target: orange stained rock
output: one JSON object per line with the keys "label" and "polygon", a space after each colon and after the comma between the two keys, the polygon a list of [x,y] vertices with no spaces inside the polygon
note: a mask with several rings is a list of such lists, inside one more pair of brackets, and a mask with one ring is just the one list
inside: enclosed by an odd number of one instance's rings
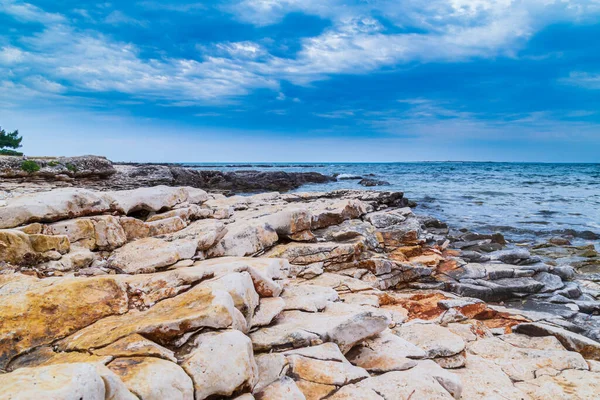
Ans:
{"label": "orange stained rock", "polygon": [[69,278],[50,284],[41,281],[33,285],[26,291],[0,297],[0,365],[3,369],[13,357],[35,347],[51,343],[110,315],[121,314],[127,311],[127,297],[124,285],[109,277],[99,277],[97,278]]}

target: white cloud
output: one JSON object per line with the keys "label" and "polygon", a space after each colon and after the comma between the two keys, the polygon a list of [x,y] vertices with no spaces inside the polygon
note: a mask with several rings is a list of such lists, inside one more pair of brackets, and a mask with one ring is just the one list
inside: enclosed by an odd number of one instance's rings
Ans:
{"label": "white cloud", "polygon": [[0,13],[5,13],[20,21],[27,22],[52,23],[56,23],[65,21],[65,18],[61,14],[49,13],[32,4],[19,2],[12,0],[0,0]]}
{"label": "white cloud", "polygon": [[127,25],[142,26],[146,26],[147,22],[133,18],[127,15],[120,11],[116,10],[108,14],[104,20],[105,23],[113,25]]}
{"label": "white cloud", "polygon": [[568,78],[565,78],[561,80],[562,83],[582,87],[588,89],[600,89],[600,73],[576,72],[571,72]]}
{"label": "white cloud", "polygon": [[[92,30],[80,30],[70,25],[63,16],[46,12],[33,5],[6,0],[0,0],[0,10],[22,20],[43,22],[46,26],[43,31],[23,35],[18,42],[5,47],[0,50],[0,72],[10,79],[15,77],[25,84],[36,85],[32,90],[60,93],[66,90],[62,85],[71,86],[77,91],[118,92],[141,98],[182,106],[229,101],[261,87],[279,92],[281,81],[286,80],[299,85],[306,85],[335,74],[364,74],[384,68],[414,62],[465,62],[475,58],[512,57],[534,33],[551,22],[589,18],[599,11],[599,0],[589,0],[584,4],[561,0],[436,0],[426,2],[419,0],[378,0],[360,1],[353,5],[341,0],[242,0],[227,9],[241,19],[259,25],[275,23],[291,12],[298,11],[330,19],[332,25],[319,35],[303,39],[299,51],[291,58],[276,57],[268,52],[268,45],[249,41],[223,42],[198,48],[204,59],[171,58],[167,56],[145,59],[134,44],[119,41]],[[382,15],[399,28],[419,28],[411,33],[389,33],[373,15]],[[598,76],[575,73],[569,79],[570,83],[596,87]],[[115,10],[105,20],[111,23],[141,23]],[[144,7],[157,7],[161,4],[147,2]],[[45,78],[47,85],[40,84],[39,77]]]}

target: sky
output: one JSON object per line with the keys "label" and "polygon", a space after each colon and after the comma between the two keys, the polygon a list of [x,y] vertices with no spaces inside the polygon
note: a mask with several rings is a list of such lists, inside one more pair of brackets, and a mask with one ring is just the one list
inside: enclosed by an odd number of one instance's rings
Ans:
{"label": "sky", "polygon": [[137,1],[101,2],[58,0],[19,1],[0,0],[0,126],[8,130],[18,129],[24,137],[23,150],[27,155],[104,155],[115,161],[238,162],[368,162],[469,160],[490,161],[600,162],[600,0],[285,0]]}

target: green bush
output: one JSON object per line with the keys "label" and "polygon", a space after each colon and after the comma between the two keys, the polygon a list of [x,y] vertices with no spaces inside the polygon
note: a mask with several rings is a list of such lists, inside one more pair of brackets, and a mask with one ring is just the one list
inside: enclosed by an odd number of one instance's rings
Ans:
{"label": "green bush", "polygon": [[22,170],[28,173],[34,173],[40,170],[40,166],[34,161],[30,160],[27,160],[22,162],[21,167]]}
{"label": "green bush", "polygon": [[22,156],[23,154],[23,153],[12,150],[6,149],[0,149],[0,155],[11,156]]}
{"label": "green bush", "polygon": [[49,165],[47,166],[54,167],[61,165],[56,161],[51,161],[47,164]]}
{"label": "green bush", "polygon": [[67,162],[66,167],[70,172],[76,173],[77,171],[77,167],[74,165],[70,163],[68,163]]}

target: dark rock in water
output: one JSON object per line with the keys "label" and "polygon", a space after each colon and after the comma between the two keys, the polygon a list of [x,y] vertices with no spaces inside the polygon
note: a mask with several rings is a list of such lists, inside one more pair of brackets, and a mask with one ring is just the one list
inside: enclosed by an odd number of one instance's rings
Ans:
{"label": "dark rock in water", "polygon": [[529,251],[522,249],[510,249],[506,250],[502,250],[490,254],[491,259],[500,261],[509,264],[517,265],[518,264],[525,260],[527,260],[531,258]]}
{"label": "dark rock in water", "polygon": [[559,289],[562,289],[565,285],[559,276],[546,272],[539,272],[533,276],[533,280],[534,279],[538,281],[544,285],[540,292],[552,292]]}
{"label": "dark rock in water", "polygon": [[432,228],[443,229],[448,228],[448,225],[444,222],[437,219],[433,217],[424,215],[417,215],[418,219],[425,228]]}
{"label": "dark rock in water", "polygon": [[462,258],[469,262],[480,263],[490,261],[490,257],[488,256],[475,251],[463,251],[460,256]]}
{"label": "dark rock in water", "polygon": [[491,241],[491,243],[496,243],[502,245],[506,245],[507,243],[504,237],[501,233],[495,233],[490,235],[475,233],[477,232],[468,232],[461,235],[460,238],[461,241],[472,241],[485,240],[487,239]]}
{"label": "dark rock in water", "polygon": [[390,183],[386,181],[368,178],[364,178],[366,179],[361,179],[358,183],[363,186],[368,187],[379,186],[390,185]]}
{"label": "dark rock in water", "polygon": [[559,237],[554,237],[548,240],[548,241],[550,244],[562,246],[569,245],[571,245],[571,241],[565,238]]}

